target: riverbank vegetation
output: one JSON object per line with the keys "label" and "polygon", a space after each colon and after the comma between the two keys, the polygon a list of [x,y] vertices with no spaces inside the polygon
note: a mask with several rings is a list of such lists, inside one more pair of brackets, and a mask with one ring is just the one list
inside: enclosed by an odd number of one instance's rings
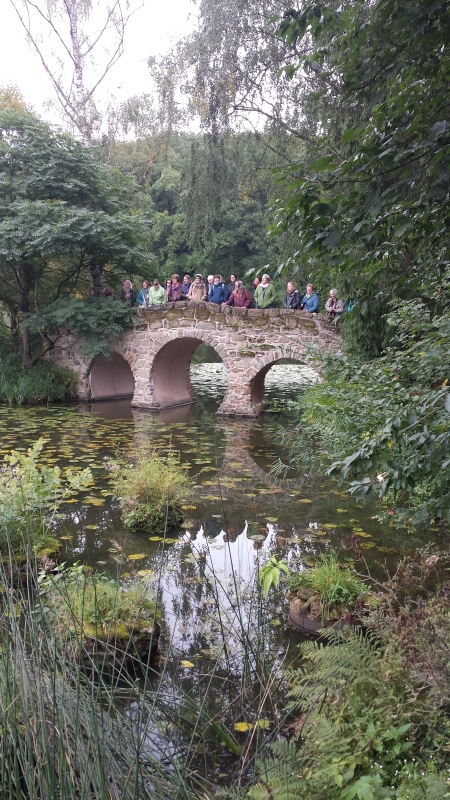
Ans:
{"label": "riverbank vegetation", "polygon": [[40,458],[44,445],[44,439],[39,439],[26,453],[13,449],[10,454],[5,456],[0,473],[0,553],[5,562],[20,562],[38,556],[49,555],[58,551],[61,545],[51,534],[49,524],[65,497],[92,484],[92,476],[89,469],[77,472],[68,469],[63,477],[59,466],[51,467],[42,462]]}
{"label": "riverbank vegetation", "polygon": [[11,352],[9,347],[6,347],[4,352],[0,351],[0,401],[9,405],[38,404],[71,400],[76,397],[76,377],[72,370],[53,365],[45,361],[40,361],[28,368],[22,368],[21,355],[16,352]]}

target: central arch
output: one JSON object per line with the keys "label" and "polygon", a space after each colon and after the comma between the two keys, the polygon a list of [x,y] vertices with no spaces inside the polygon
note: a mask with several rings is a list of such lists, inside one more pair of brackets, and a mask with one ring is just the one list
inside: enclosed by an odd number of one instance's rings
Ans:
{"label": "central arch", "polygon": [[197,401],[190,381],[190,368],[192,356],[197,348],[204,342],[208,344],[207,338],[188,337],[174,339],[163,346],[156,355],[153,362],[152,371],[153,396],[157,406],[164,408],[189,404]]}

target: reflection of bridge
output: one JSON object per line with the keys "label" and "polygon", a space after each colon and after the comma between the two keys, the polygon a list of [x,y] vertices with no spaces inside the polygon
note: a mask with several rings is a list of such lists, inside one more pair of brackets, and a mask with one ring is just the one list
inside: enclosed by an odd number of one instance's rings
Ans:
{"label": "reflection of bridge", "polygon": [[[271,465],[267,465],[267,471],[254,460],[252,453],[252,444],[255,440],[254,433],[260,438],[260,432],[255,430],[253,420],[247,419],[234,420],[232,427],[224,420],[217,423],[215,429],[221,440],[219,448],[220,454],[216,470],[212,466],[209,480],[196,488],[195,497],[196,505],[206,502],[210,508],[214,498],[218,504],[226,503],[229,512],[238,511],[249,506],[252,502],[248,495],[255,488],[267,490],[267,494],[264,501],[264,510],[269,513],[272,499],[274,507],[286,501],[286,494],[300,489],[304,481],[303,477],[288,479],[278,478],[268,472]],[[132,413],[135,424],[135,433],[134,438],[136,449],[144,446],[153,447],[153,437],[149,437],[145,424],[154,416],[147,411],[133,408]],[[192,423],[190,406],[165,409],[157,414],[157,420],[167,427]],[[174,427],[172,443],[177,450],[176,426]],[[100,409],[107,403],[93,406]]]}
{"label": "reflection of bridge", "polygon": [[52,361],[72,368],[77,373],[79,397],[83,399],[101,399],[132,396],[134,406],[156,410],[192,403],[195,399],[190,383],[189,370],[192,355],[201,342],[211,345],[221,357],[227,373],[228,389],[217,413],[226,415],[256,417],[264,409],[264,378],[272,365],[284,357],[304,363],[313,363],[313,349],[335,353],[340,351],[341,338],[334,325],[325,317],[307,312],[273,309],[262,310],[224,307],[202,302],[169,304],[142,313],[142,324],[125,331],[111,343],[113,352],[111,360],[99,356],[92,362],[81,354],[78,340],[69,334],[62,336],[51,355]]}

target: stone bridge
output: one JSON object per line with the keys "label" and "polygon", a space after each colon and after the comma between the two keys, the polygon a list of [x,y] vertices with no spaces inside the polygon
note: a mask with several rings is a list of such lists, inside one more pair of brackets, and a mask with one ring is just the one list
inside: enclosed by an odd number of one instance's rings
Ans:
{"label": "stone bridge", "polygon": [[314,352],[340,353],[341,337],[334,324],[320,314],[280,309],[259,310],[221,306],[204,302],[187,304],[178,302],[139,312],[141,322],[111,341],[111,359],[100,355],[91,361],[82,355],[80,348],[81,341],[69,333],[63,334],[50,355],[51,361],[74,369],[78,380],[78,397],[85,400],[100,400],[132,396],[132,406],[157,410],[196,402],[190,382],[190,361],[197,347],[204,342],[213,347],[221,358],[227,374],[228,388],[217,413],[230,416],[256,417],[264,410],[264,379],[270,367],[281,359],[288,358],[314,366]]}

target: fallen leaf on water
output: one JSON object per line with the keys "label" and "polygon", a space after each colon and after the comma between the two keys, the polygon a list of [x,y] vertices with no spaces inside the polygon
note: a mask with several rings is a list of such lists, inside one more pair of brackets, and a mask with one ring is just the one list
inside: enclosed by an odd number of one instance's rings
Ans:
{"label": "fallen leaf on water", "polygon": [[173,538],[166,538],[164,541],[165,544],[171,544],[175,542],[176,540]]}
{"label": "fallen leaf on water", "polygon": [[312,499],[302,498],[297,501],[300,503],[312,503]]}
{"label": "fallen leaf on water", "polygon": [[137,574],[142,578],[153,579],[155,575],[154,571],[149,569],[144,569],[146,570],[139,570]]}
{"label": "fallen leaf on water", "polygon": [[87,530],[95,530],[99,529],[100,526],[95,524],[90,524],[92,525],[87,525],[85,526]]}
{"label": "fallen leaf on water", "polygon": [[128,560],[133,560],[131,561],[138,560],[139,560],[146,557],[146,555],[141,553],[136,554],[128,555]]}
{"label": "fallen leaf on water", "polygon": [[62,537],[58,537],[62,540],[71,540],[72,536],[60,536]]}
{"label": "fallen leaf on water", "polygon": [[251,723],[249,723],[242,721],[244,722],[238,722],[234,724],[234,729],[239,732],[245,732],[249,730],[253,727]]}
{"label": "fallen leaf on water", "polygon": [[195,664],[188,660],[182,660],[180,663],[180,665],[184,668],[192,668],[196,665]]}
{"label": "fallen leaf on water", "polygon": [[194,505],[183,505],[182,508],[182,510],[195,510],[196,508],[196,506]]}
{"label": "fallen leaf on water", "polygon": [[257,721],[257,726],[258,724],[259,728],[264,729],[268,728],[270,725],[271,724],[269,720],[265,719],[261,719]]}

